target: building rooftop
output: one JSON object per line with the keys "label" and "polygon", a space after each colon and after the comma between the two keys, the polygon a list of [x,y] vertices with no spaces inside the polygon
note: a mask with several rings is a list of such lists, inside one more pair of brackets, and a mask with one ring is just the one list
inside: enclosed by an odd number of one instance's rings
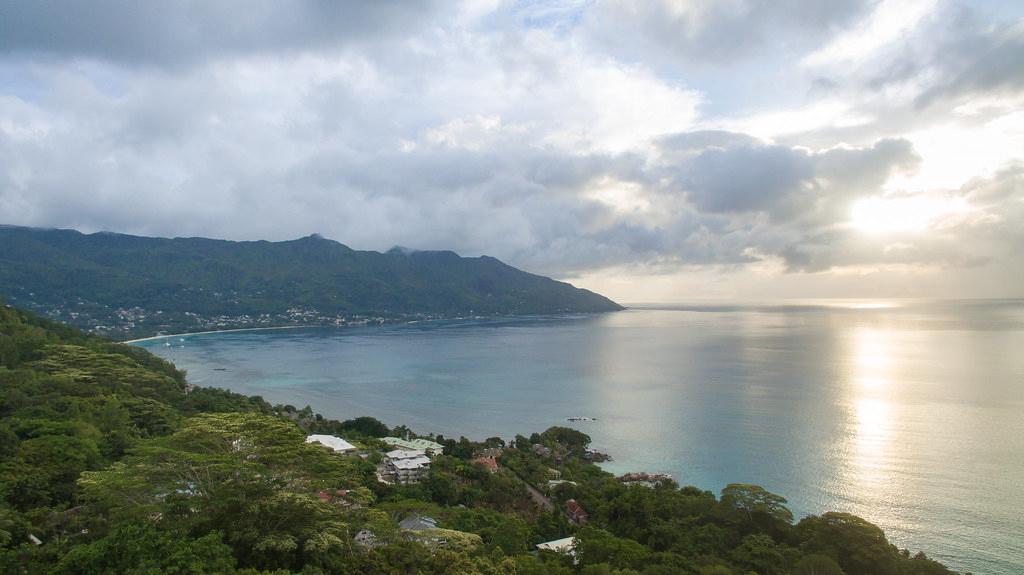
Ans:
{"label": "building rooftop", "polygon": [[344,452],[353,451],[357,449],[355,446],[343,439],[335,436],[327,435],[311,435],[306,438],[306,443],[318,443],[327,447],[328,447],[337,452]]}
{"label": "building rooftop", "polygon": [[431,463],[430,459],[424,455],[419,456],[419,457],[407,459],[397,459],[390,462],[396,469],[405,470],[409,470],[416,469],[427,466]]}
{"label": "building rooftop", "polygon": [[434,518],[426,516],[413,516],[403,519],[398,525],[403,529],[417,531],[437,528],[436,521]]}
{"label": "building rooftop", "polygon": [[393,450],[384,454],[391,460],[410,459],[419,457],[423,457],[426,455],[424,451],[420,450]]}
{"label": "building rooftop", "polygon": [[565,538],[537,544],[536,549],[552,551],[560,553],[572,553],[576,544],[576,538],[571,536]]}
{"label": "building rooftop", "polygon": [[472,462],[475,465],[480,466],[492,473],[496,472],[498,469],[498,465],[495,458],[486,456],[481,456],[473,459]]}
{"label": "building rooftop", "polygon": [[581,505],[574,499],[571,499],[567,501],[565,508],[566,512],[571,520],[578,524],[582,524],[586,523],[588,519],[588,515]]}
{"label": "building rooftop", "polygon": [[395,437],[386,437],[381,440],[386,444],[405,449],[413,450],[434,451],[439,451],[443,450],[443,446],[438,443],[424,439],[418,439],[407,440]]}

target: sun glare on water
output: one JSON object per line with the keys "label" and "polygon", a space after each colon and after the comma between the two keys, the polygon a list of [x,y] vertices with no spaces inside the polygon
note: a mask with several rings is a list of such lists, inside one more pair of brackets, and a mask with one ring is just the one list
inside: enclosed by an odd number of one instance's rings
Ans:
{"label": "sun glare on water", "polygon": [[946,199],[918,196],[916,197],[882,198],[878,197],[862,199],[854,204],[851,211],[851,226],[862,232],[870,234],[908,233],[921,233],[950,217],[963,213],[968,209],[961,199]]}

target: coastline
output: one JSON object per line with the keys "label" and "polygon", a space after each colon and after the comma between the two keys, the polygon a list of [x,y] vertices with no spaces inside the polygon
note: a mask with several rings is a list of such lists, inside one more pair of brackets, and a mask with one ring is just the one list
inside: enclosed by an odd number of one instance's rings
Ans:
{"label": "coastline", "polygon": [[314,325],[290,325],[288,326],[265,327],[245,328],[237,328],[218,330],[211,330],[196,332],[189,332],[152,336],[117,342],[124,344],[133,344],[141,342],[157,340],[176,337],[183,337],[197,335],[204,335],[222,333],[242,332],[276,330],[294,329],[316,327],[321,327]]}
{"label": "coastline", "polygon": [[[379,325],[411,324],[448,321],[483,320],[496,318],[510,319],[589,316],[628,310],[632,308],[624,307],[620,310],[589,312],[571,312],[547,314],[533,314],[490,316],[470,316],[444,317],[403,321],[387,321]],[[340,326],[332,326],[328,324],[305,324],[301,325],[274,326],[270,327],[236,328],[167,334],[121,341],[116,343],[130,344],[167,338],[224,333],[275,330],[324,327],[363,327],[363,324],[348,324]],[[366,325],[378,325],[373,322]]]}

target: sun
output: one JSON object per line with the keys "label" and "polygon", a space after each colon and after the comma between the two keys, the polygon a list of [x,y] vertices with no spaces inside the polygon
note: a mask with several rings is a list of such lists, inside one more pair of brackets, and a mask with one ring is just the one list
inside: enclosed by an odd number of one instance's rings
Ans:
{"label": "sun", "polygon": [[850,223],[853,228],[867,234],[913,234],[922,233],[932,228],[939,222],[949,217],[966,211],[966,204],[960,199],[938,198],[921,195],[919,196],[888,197],[876,197],[861,199],[852,205]]}

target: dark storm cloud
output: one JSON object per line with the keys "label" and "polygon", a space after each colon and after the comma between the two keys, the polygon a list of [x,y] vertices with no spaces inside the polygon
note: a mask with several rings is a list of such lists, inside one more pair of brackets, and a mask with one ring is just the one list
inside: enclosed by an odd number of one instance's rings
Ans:
{"label": "dark storm cloud", "polygon": [[0,53],[48,54],[60,57],[88,57],[127,63],[177,63],[248,52],[269,53],[282,50],[311,49],[409,31],[425,24],[436,3],[428,1],[347,1],[305,0],[290,2],[277,2],[269,0],[198,0],[178,2],[136,2],[125,0],[99,0],[88,2],[42,0],[25,2],[12,1],[0,3]]}

